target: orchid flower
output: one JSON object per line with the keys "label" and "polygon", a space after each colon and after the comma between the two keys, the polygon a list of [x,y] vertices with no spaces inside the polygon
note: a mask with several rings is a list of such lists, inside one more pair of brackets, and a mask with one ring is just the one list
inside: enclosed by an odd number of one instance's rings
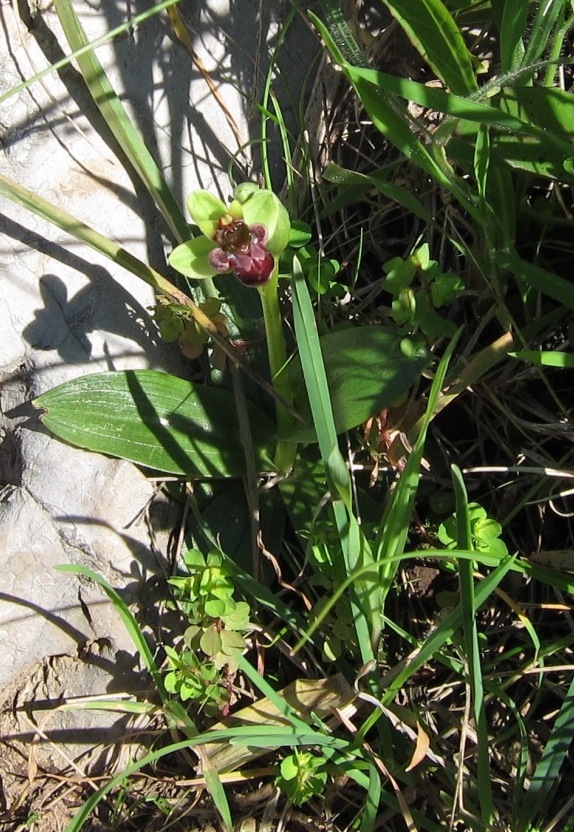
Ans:
{"label": "orchid flower", "polygon": [[290,223],[287,211],[275,194],[268,190],[259,189],[253,183],[246,183],[235,188],[233,201],[228,205],[208,192],[201,190],[192,193],[187,202],[189,214],[203,234],[174,248],[169,258],[170,265],[185,276],[200,279],[231,272],[246,286],[262,287],[270,280],[276,269],[278,255],[285,249],[289,241]]}
{"label": "orchid flower", "polygon": [[[244,285],[259,288],[264,321],[272,383],[279,396],[275,403],[279,436],[288,435],[291,424],[291,416],[280,401],[291,403],[293,396],[288,374],[284,372],[287,359],[277,287],[278,269],[278,258],[290,242],[291,224],[287,210],[272,191],[258,188],[255,184],[245,183],[235,188],[233,200],[228,205],[203,189],[192,193],[187,202],[189,214],[199,228],[201,235],[179,245],[173,250],[169,258],[170,265],[186,277],[202,279],[225,273],[233,273]],[[277,470],[284,472],[291,470],[297,444],[278,438],[274,460]]]}

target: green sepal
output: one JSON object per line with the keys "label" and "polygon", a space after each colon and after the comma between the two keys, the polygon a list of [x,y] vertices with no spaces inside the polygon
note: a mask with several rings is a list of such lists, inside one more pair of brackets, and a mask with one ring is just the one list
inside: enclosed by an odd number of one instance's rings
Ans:
{"label": "green sepal", "polygon": [[170,266],[180,273],[187,277],[198,279],[205,279],[213,276],[217,273],[209,261],[209,253],[217,246],[212,240],[202,236],[185,242],[177,246],[171,253],[168,259]]}
{"label": "green sepal", "polygon": [[212,240],[218,227],[219,219],[228,212],[226,205],[221,200],[205,190],[198,190],[191,193],[187,201],[187,205],[188,211],[191,217],[206,237]]}
{"label": "green sepal", "polygon": [[291,226],[288,212],[276,195],[268,190],[258,190],[248,199],[243,208],[244,220],[248,225],[261,224],[267,229],[268,235],[265,246],[271,254],[278,255],[288,246]]}
{"label": "green sepal", "polygon": [[242,205],[244,205],[259,189],[257,184],[250,182],[244,182],[235,187],[233,194],[234,199]]}

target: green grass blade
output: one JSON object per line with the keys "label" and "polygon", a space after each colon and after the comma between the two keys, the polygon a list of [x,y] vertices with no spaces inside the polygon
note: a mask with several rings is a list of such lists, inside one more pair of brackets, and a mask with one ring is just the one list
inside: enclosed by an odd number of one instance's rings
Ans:
{"label": "green grass blade", "polygon": [[[329,388],[312,304],[299,261],[294,257],[292,282],[294,325],[301,363],[322,460],[333,499],[332,505],[344,560],[344,569],[339,578],[349,574],[359,567],[372,563],[372,555],[353,511],[350,475],[339,449],[334,419],[330,401]],[[351,609],[364,664],[374,659],[373,647],[378,641],[382,611],[380,593],[376,584],[377,576],[373,575],[369,581],[368,577],[357,585],[350,598]]]}
{"label": "green grass blade", "polygon": [[[326,26],[323,27],[325,31],[323,37],[332,55],[337,55],[336,60],[340,62],[346,61],[359,65],[365,62],[365,58],[343,14],[339,0],[319,0],[321,8],[325,17]],[[315,15],[309,14],[315,25],[319,22]]]}
{"label": "green grass blade", "polygon": [[327,28],[315,15],[309,13],[310,18],[319,31],[334,59],[339,62],[369,115],[375,127],[409,159],[418,165],[441,185],[450,191],[472,216],[482,223],[481,214],[477,210],[472,196],[466,184],[455,175],[444,154],[444,148],[437,146],[432,154],[418,137],[408,116],[395,99],[391,89],[372,80],[381,73],[359,68],[345,61],[344,56],[334,43]]}
{"label": "green grass blade", "polygon": [[540,60],[543,56],[550,42],[553,29],[560,24],[565,15],[568,0],[553,0],[553,3],[539,3],[530,26],[528,41],[523,59],[523,65],[530,65]]}
{"label": "green grass blade", "polygon": [[523,260],[515,253],[499,252],[495,257],[497,264],[501,267],[509,270],[520,283],[524,282],[543,294],[552,298],[570,309],[574,309],[574,284],[558,275],[543,268]]}
{"label": "green grass blade", "polygon": [[[151,676],[157,691],[162,701],[169,724],[182,730],[190,739],[199,735],[196,727],[179,701],[171,700],[164,687],[162,677],[146,639],[133,615],[119,594],[105,579],[90,568],[71,564],[57,566],[59,570],[88,577],[100,586],[113,604],[125,627],[140,657]],[[222,783],[217,771],[208,769],[204,773],[208,790],[228,830],[232,828],[231,814]],[[80,828],[91,811],[91,807],[86,810],[87,800],[79,814],[83,820],[76,826],[77,815],[69,826],[67,832],[71,832]],[[122,780],[128,777],[128,768],[116,780]],[[113,786],[108,783],[109,787],[96,794],[103,796]],[[141,759],[137,764],[137,771],[141,766]]]}
{"label": "green grass blade", "polygon": [[64,210],[58,207],[6,176],[0,173],[0,194],[18,204],[79,240],[146,282],[157,291],[173,298],[182,295],[173,284],[159,273],[121,247],[118,243],[106,237]]}
{"label": "green grass blade", "polygon": [[164,688],[162,676],[147,642],[135,618],[117,591],[101,576],[90,568],[74,564],[65,564],[57,567],[60,571],[84,576],[92,580],[100,586],[109,598],[121,619],[143,663],[151,676],[165,711],[166,716],[170,724],[183,730],[189,737],[197,735],[198,730],[179,701],[170,699]]}
{"label": "green grass blade", "polygon": [[[369,781],[366,800],[361,814],[360,827],[359,825],[360,832],[373,832],[378,815],[381,798],[381,779],[376,767],[370,763],[368,769],[369,773]],[[347,773],[352,777],[354,772],[348,771]]]}
{"label": "green grass blade", "polygon": [[90,568],[72,564],[65,564],[57,567],[61,571],[83,576],[89,578],[101,587],[112,603],[123,623],[136,649],[151,677],[163,701],[168,698],[163,686],[163,681],[150,648],[135,618],[117,591],[101,576]]}
{"label": "green grass blade", "polygon": [[391,103],[392,98],[381,84],[373,82],[373,78],[380,74],[372,71],[359,69],[346,65],[345,70],[359,97],[369,114],[376,128],[392,142],[403,154],[406,158],[411,159],[430,175],[450,190],[452,181],[455,177],[453,172],[446,173],[443,167],[439,165],[413,131],[407,116],[400,111],[398,104]]}
{"label": "green grass blade", "polygon": [[156,716],[159,710],[158,705],[148,702],[144,702],[129,700],[123,698],[109,699],[102,698],[94,700],[78,700],[66,702],[58,707],[59,710],[71,711],[80,710],[93,710],[98,711],[128,714],[145,715],[151,717]]}
{"label": "green grass blade", "polygon": [[495,696],[508,707],[514,718],[518,731],[518,749],[516,767],[516,776],[514,780],[512,794],[512,805],[510,829],[517,829],[516,821],[524,795],[523,785],[527,772],[529,761],[529,739],[524,719],[516,703],[502,687],[491,682],[489,686],[491,694]]}
{"label": "green grass blade", "polygon": [[462,95],[472,94],[477,88],[477,84],[471,58],[460,30],[442,0],[384,0],[386,5],[405,31],[413,44],[423,58],[452,92]]}
{"label": "green grass blade", "polygon": [[[510,132],[530,136],[539,140],[542,146],[546,145],[557,153],[561,153],[564,158],[569,158],[572,154],[572,147],[570,142],[519,116],[473,98],[466,98],[438,88],[432,88],[408,79],[375,70],[352,67],[345,68],[354,84],[358,80],[366,81],[378,89],[420,105],[443,113],[453,118],[490,126],[506,133]],[[569,93],[559,93],[569,102]],[[407,139],[405,135],[404,140],[406,145]]]}
{"label": "green grass blade", "polygon": [[558,774],[569,753],[570,747],[574,739],[574,678],[570,685],[555,721],[541,757],[535,770],[519,811],[516,828],[516,832],[526,832],[534,827],[534,820],[538,817],[543,817],[550,808],[558,782]]}
{"label": "green grass blade", "polygon": [[[477,734],[477,767],[479,796],[482,819],[486,827],[491,826],[493,815],[493,803],[491,783],[489,739],[485,707],[484,692],[476,616],[475,592],[472,560],[459,559],[458,563],[463,632],[465,646],[464,653],[467,659],[469,682]],[[467,494],[462,474],[459,468],[453,465],[451,469],[452,473],[456,502],[457,544],[459,549],[473,550]]]}
{"label": "green grass blade", "polygon": [[[331,404],[329,387],[322,356],[320,342],[313,308],[299,260],[296,256],[293,261],[293,306],[295,329],[301,364],[321,453],[331,487],[347,507],[351,507],[351,486],[350,477],[341,478],[332,467],[336,458],[333,453],[338,447],[336,428]],[[345,467],[341,456],[341,464]]]}
{"label": "green grass blade", "polygon": [[[429,635],[419,651],[393,674],[383,695],[382,700],[383,705],[390,705],[396,696],[415,672],[434,656],[462,625],[463,613],[460,603],[456,608],[446,615],[439,625]],[[513,557],[507,557],[475,588],[475,609],[477,610],[484,605],[512,567]]]}
{"label": "green grass blade", "polygon": [[[268,147],[269,137],[268,133],[269,121],[275,121],[271,106],[272,86],[276,75],[278,54],[283,45],[288,31],[299,10],[299,4],[294,2],[289,10],[276,38],[273,52],[269,60],[269,66],[265,78],[261,104],[259,108],[262,115],[261,124],[261,150],[263,177],[266,189],[274,190],[274,186],[269,157]],[[285,156],[286,162],[289,162],[290,156]],[[291,172],[288,163],[287,171]]]}
{"label": "green grass blade", "polygon": [[500,50],[501,68],[502,74],[521,66],[525,51],[523,40],[530,5],[529,0],[513,0],[513,2],[504,4],[500,29]]}
{"label": "green grass blade", "polygon": [[[550,587],[559,589],[574,596],[574,578],[555,569],[544,567],[525,559],[518,560],[511,557],[506,563],[504,574],[510,571],[517,573],[531,580],[536,580]],[[366,571],[373,568],[369,566],[358,570],[356,574],[351,574],[337,588],[327,603],[322,607],[321,614],[316,617],[312,626],[308,628],[294,648],[295,654],[310,639],[349,586]],[[483,565],[497,568],[501,563],[500,557],[483,552],[478,553],[460,550],[447,550],[428,549],[424,551],[426,557],[439,559],[444,558],[451,558],[475,560],[480,556],[480,561]],[[418,553],[402,552],[388,558],[383,562],[376,564],[379,572],[389,563],[398,563],[409,558],[418,557]],[[532,632],[531,636],[536,650],[540,649],[536,637]],[[476,600],[479,591],[475,589],[475,609],[485,602],[484,598],[479,605]],[[408,634],[404,634],[405,641],[410,641]],[[460,613],[456,612],[460,619],[457,628],[462,621]],[[413,673],[417,670],[420,665],[416,664]],[[429,658],[425,652],[425,661]],[[485,585],[482,581],[479,588]],[[447,639],[453,634],[449,632]]]}
{"label": "green grass blade", "polygon": [[232,832],[234,827],[230,808],[221,778],[216,770],[210,766],[207,758],[203,758],[202,773],[205,780],[207,789],[220,815],[225,832]]}
{"label": "green grass blade", "polygon": [[421,464],[427,430],[433,415],[452,355],[459,337],[459,332],[451,341],[440,362],[434,378],[425,415],[422,420],[420,432],[395,489],[391,494],[382,518],[373,547],[375,560],[379,564],[383,564],[380,574],[381,591],[383,605],[392,585],[399,561],[399,556],[403,553],[411,521],[414,502],[418,486]]}
{"label": "green grass blade", "polygon": [[[313,731],[306,725],[306,734],[300,734],[274,726],[261,725],[256,730],[253,726],[209,731],[188,739],[173,743],[149,753],[125,768],[121,773],[110,780],[100,789],[89,797],[66,828],[66,832],[80,832],[90,815],[104,797],[116,788],[121,786],[133,775],[146,766],[155,764],[165,756],[210,743],[231,742],[248,746],[252,744],[267,747],[289,747],[309,745],[316,745],[320,747],[331,747],[343,750],[348,749],[349,743],[331,736],[326,736]],[[227,817],[226,829],[230,831],[232,827],[229,809],[217,806],[223,818]]]}
{"label": "green grass blade", "polygon": [[[107,124],[138,175],[150,193],[177,241],[181,242],[190,238],[190,232],[186,220],[161,171],[119,100],[95,52],[91,49],[77,55],[77,61],[85,81],[94,100]],[[73,6],[72,0],[55,0],[55,8],[71,49],[78,53],[83,47],[89,46],[89,42],[82,28]]]}
{"label": "green grass blade", "polygon": [[389,199],[397,203],[426,223],[431,224],[433,220],[432,215],[416,196],[412,194],[410,190],[385,179],[383,171],[376,171],[369,175],[346,169],[333,162],[329,162],[323,171],[322,176],[324,180],[344,188],[361,190],[361,192],[365,192],[373,186]]}
{"label": "green grass blade", "polygon": [[474,172],[480,201],[484,210],[487,211],[487,188],[488,176],[490,168],[491,154],[489,128],[481,123],[479,128],[475,147],[474,164]]}
{"label": "green grass blade", "polygon": [[304,733],[309,730],[309,726],[295,711],[288,703],[257,671],[244,656],[239,656],[238,661],[239,667],[246,677],[251,681],[264,697],[268,699],[278,710],[282,714],[288,719],[295,731],[299,731]]}
{"label": "green grass blade", "polygon": [[509,353],[510,356],[521,360],[527,362],[538,365],[568,369],[574,368],[574,353],[563,352],[559,350],[549,351],[522,350],[514,353]]}

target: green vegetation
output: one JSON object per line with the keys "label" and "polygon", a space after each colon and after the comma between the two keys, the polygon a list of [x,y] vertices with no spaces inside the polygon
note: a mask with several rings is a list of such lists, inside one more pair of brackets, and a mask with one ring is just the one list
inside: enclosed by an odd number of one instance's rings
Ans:
{"label": "green vegetation", "polygon": [[[573,635],[570,612],[574,588],[570,493],[555,486],[572,473],[572,369],[574,125],[571,62],[574,8],[569,0],[543,2],[480,0],[386,0],[376,6],[378,30],[371,31],[369,15],[350,26],[334,0],[316,3],[307,17],[353,95],[351,106],[337,115],[353,127],[312,183],[307,162],[314,152],[303,135],[290,138],[269,75],[261,108],[263,139],[275,128],[284,139],[288,192],[284,203],[276,196],[263,143],[263,188],[241,182],[228,203],[201,189],[188,197],[191,229],[90,48],[69,0],[54,0],[69,42],[90,91],[171,231],[170,266],[189,280],[186,290],[55,206],[0,175],[0,192],[53,222],[152,285],[159,296],[155,318],[162,335],[194,362],[202,380],[194,383],[151,371],[115,372],[85,377],[43,394],[34,403],[50,431],[67,442],[134,461],[153,474],[174,474],[171,494],[188,504],[196,523],[163,593],[170,624],[152,634],[113,589],[95,576],[121,613],[153,685],[138,707],[162,723],[146,754],[110,777],[78,810],[66,832],[78,832],[96,815],[103,829],[141,828],[153,807],[177,828],[180,803],[192,798],[184,787],[147,803],[129,797],[143,771],[176,769],[190,748],[200,756],[195,789],[206,788],[215,823],[228,830],[250,813],[241,809],[242,783],[275,784],[282,791],[278,805],[304,806],[317,829],[504,830],[515,832],[572,828],[574,775],[569,750],[574,734]],[[243,291],[256,297],[266,350],[241,352],[236,346],[250,329],[233,301]],[[283,693],[295,680],[324,684],[295,697]]]}

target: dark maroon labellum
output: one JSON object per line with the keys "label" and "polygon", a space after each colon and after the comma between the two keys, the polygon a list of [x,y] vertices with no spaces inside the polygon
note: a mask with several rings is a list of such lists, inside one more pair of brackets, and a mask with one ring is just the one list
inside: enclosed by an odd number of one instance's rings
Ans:
{"label": "dark maroon labellum", "polygon": [[249,227],[243,220],[233,219],[227,222],[222,217],[214,238],[219,247],[210,252],[209,259],[214,269],[221,273],[231,270],[244,285],[251,286],[262,286],[269,280],[275,265],[274,258],[264,245],[267,234],[265,227],[259,223]]}
{"label": "dark maroon labellum", "polygon": [[255,286],[264,285],[269,279],[274,268],[274,258],[264,247],[256,243],[251,245],[249,254],[229,255],[229,262],[232,269],[236,276],[247,286]]}

